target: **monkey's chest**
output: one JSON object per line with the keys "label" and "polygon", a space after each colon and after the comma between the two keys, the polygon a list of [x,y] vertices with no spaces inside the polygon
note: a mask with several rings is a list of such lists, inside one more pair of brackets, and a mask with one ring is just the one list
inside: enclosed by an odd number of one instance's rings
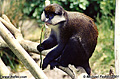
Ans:
{"label": "monkey's chest", "polygon": [[60,32],[58,27],[54,28],[53,27],[54,34],[57,40],[58,43],[60,39]]}

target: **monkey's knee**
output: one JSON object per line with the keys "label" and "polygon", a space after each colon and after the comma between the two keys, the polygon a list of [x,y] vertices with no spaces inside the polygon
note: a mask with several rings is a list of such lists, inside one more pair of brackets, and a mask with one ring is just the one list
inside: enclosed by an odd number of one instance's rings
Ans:
{"label": "monkey's knee", "polygon": [[86,67],[86,65],[84,66],[83,67],[89,76],[91,73],[91,69],[89,65],[89,62]]}
{"label": "monkey's knee", "polygon": [[87,74],[90,75],[91,73],[91,68],[87,68],[89,67],[85,68],[84,68]]}

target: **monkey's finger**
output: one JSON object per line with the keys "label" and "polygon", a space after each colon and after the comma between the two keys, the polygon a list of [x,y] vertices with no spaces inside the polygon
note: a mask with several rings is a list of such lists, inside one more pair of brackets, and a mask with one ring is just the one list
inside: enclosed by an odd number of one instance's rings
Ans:
{"label": "monkey's finger", "polygon": [[48,64],[47,64],[43,62],[42,69],[43,71],[46,67],[47,69]]}

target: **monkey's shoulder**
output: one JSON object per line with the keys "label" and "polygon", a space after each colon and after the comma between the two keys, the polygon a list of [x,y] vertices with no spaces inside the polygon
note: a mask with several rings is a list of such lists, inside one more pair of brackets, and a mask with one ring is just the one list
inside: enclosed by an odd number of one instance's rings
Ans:
{"label": "monkey's shoulder", "polygon": [[75,25],[80,26],[87,26],[88,24],[92,24],[94,27],[94,23],[93,19],[86,15],[82,13],[78,12],[67,12],[68,18],[68,23],[70,23],[70,25],[75,26],[73,25],[77,26]]}
{"label": "monkey's shoulder", "polygon": [[84,19],[93,21],[93,19],[83,13],[78,12],[74,12],[68,11],[67,12],[69,19],[79,19],[77,20]]}
{"label": "monkey's shoulder", "polygon": [[[88,30],[90,34],[92,32],[96,32],[95,33],[97,37],[98,32],[97,28],[93,20],[93,19],[86,15],[82,13],[78,12],[67,12],[68,14],[68,25],[73,29],[75,29],[75,31],[80,31],[81,33],[84,32],[82,33],[86,34],[88,33]],[[85,32],[86,30],[87,32]],[[84,35],[83,34],[83,36],[84,36]]]}

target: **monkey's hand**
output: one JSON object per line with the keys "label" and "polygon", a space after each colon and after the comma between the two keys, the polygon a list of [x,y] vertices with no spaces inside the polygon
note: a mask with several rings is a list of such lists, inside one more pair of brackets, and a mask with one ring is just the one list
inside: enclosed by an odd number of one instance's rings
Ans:
{"label": "monkey's hand", "polygon": [[50,68],[52,71],[53,67],[54,69],[57,64],[57,62],[52,61],[50,64]]}
{"label": "monkey's hand", "polygon": [[44,58],[42,66],[42,70],[43,70],[47,67],[49,63],[48,58]]}
{"label": "monkey's hand", "polygon": [[[59,63],[55,60],[54,60],[50,62],[50,69],[52,69],[59,65]],[[48,63],[47,65],[45,58],[43,61],[42,70],[43,70],[47,67]]]}
{"label": "monkey's hand", "polygon": [[40,43],[37,47],[37,50],[40,52],[44,50],[44,48],[40,46]]}

